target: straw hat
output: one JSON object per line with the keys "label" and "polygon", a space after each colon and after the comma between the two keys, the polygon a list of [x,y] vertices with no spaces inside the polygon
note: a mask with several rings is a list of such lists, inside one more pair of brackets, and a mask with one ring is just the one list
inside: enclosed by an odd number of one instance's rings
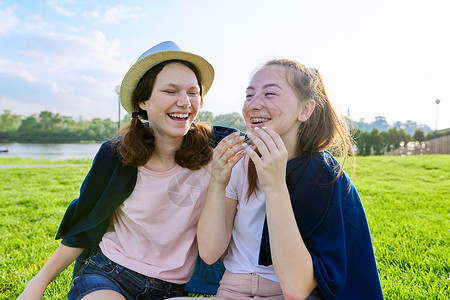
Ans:
{"label": "straw hat", "polygon": [[204,94],[206,94],[212,84],[214,77],[214,70],[211,64],[209,63],[203,58],[197,55],[187,52],[181,50],[178,45],[171,41],[165,41],[151,48],[142,54],[135,63],[128,71],[125,75],[120,88],[120,97],[121,103],[127,112],[132,113],[134,109],[132,105],[132,94],[142,76],[150,69],[156,65],[165,61],[172,60],[181,60],[186,61],[194,65],[198,70],[200,77],[200,81],[204,86]]}

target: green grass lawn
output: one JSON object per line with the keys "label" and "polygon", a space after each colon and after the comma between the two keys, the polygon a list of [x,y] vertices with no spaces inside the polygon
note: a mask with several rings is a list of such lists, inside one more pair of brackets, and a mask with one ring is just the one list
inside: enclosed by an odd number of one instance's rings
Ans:
{"label": "green grass lawn", "polygon": [[[356,170],[352,178],[363,201],[371,230],[382,286],[386,299],[449,299],[449,268],[450,155],[431,155],[427,156],[392,157],[356,157]],[[68,203],[77,197],[80,185],[90,166],[87,160],[65,161],[71,166],[25,168],[20,166],[12,168],[0,168],[0,299],[15,299],[23,289],[27,281],[34,276],[60,243],[53,239]],[[44,299],[65,299],[70,285],[72,268],[69,268],[48,287]],[[0,164],[47,164],[56,162],[45,161],[9,159],[1,158]],[[348,161],[349,169],[352,163]]]}

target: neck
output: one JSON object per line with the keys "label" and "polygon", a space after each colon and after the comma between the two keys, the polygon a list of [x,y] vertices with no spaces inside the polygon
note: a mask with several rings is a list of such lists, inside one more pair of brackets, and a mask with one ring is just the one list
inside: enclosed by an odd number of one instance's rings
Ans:
{"label": "neck", "polygon": [[297,145],[296,143],[292,146],[290,146],[286,145],[286,147],[288,151],[288,161],[296,157],[297,155]]}
{"label": "neck", "polygon": [[150,159],[149,159],[145,165],[145,167],[151,170],[156,171],[165,171],[169,170],[175,166],[176,164],[174,157],[177,150],[181,147],[184,138],[160,138],[155,135],[155,148]]}
{"label": "neck", "polygon": [[289,134],[281,137],[286,148],[288,152],[288,160],[290,160],[296,157],[298,152],[298,139],[297,134]]}

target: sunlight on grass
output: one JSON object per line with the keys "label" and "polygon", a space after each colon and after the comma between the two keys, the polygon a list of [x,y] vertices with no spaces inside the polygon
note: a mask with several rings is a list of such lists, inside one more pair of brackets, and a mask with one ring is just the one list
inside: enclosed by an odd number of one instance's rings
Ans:
{"label": "sunlight on grass", "polygon": [[[450,155],[425,156],[393,157],[357,157],[355,173],[352,178],[360,194],[369,221],[383,290],[386,299],[450,299],[449,286],[449,272],[450,166]],[[42,266],[60,243],[53,238],[68,204],[77,196],[82,180],[89,170],[90,160],[80,161],[59,161],[58,164],[81,164],[77,166],[68,166],[37,168],[16,168],[0,169],[0,233],[2,240],[0,247],[0,299],[13,299],[19,295],[26,283]],[[44,299],[64,299],[70,286],[72,268],[69,268],[48,287]],[[54,164],[54,161],[6,159],[0,159],[0,164]],[[346,171],[352,175],[353,161],[349,160],[346,165]]]}

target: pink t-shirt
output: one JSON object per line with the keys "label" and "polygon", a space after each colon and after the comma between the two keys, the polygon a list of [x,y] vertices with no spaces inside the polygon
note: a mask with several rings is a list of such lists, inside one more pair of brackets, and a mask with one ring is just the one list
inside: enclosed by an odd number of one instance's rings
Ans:
{"label": "pink t-shirt", "polygon": [[177,165],[168,171],[160,172],[151,171],[144,167],[138,167],[138,172],[136,186],[132,193],[117,209],[113,215],[111,223],[100,244],[101,250],[109,259],[130,269],[145,275],[178,284],[186,283],[192,275],[198,251],[196,236],[197,224],[206,199],[206,194],[211,172],[211,163],[201,169],[194,171],[181,167]]}

